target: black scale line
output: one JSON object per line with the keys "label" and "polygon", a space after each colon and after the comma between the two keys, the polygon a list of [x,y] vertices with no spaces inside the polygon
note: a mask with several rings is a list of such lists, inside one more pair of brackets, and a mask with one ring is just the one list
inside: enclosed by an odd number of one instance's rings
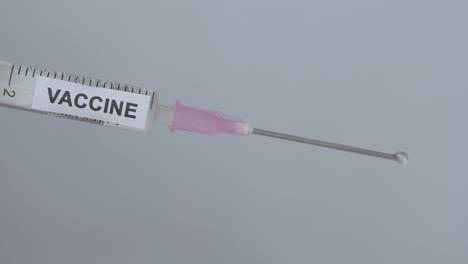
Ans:
{"label": "black scale line", "polygon": [[15,65],[13,65],[11,71],[9,79],[8,86],[11,86],[11,83],[13,72]]}
{"label": "black scale line", "polygon": [[151,101],[150,109],[152,109],[155,95],[155,93],[153,90]]}

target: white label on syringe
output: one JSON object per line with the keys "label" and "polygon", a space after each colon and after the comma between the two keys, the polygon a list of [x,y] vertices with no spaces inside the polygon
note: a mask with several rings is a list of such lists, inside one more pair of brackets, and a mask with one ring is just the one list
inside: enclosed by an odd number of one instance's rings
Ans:
{"label": "white label on syringe", "polygon": [[37,77],[36,83],[34,89],[32,108],[38,110],[67,115],[77,116],[85,118],[101,120],[105,122],[118,124],[139,129],[145,129],[151,97],[146,95],[137,94],[104,88],[99,88],[43,77]]}

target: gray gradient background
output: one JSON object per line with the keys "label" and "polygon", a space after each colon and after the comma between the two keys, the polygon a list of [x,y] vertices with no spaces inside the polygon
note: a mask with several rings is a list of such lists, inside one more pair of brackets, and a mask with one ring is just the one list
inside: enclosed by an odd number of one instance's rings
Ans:
{"label": "gray gradient background", "polygon": [[406,150],[412,157],[407,167],[388,161],[253,136],[245,138],[224,136],[208,137],[185,133],[171,134],[165,127],[157,127],[152,135],[146,135],[3,108],[0,112],[2,123],[0,147],[0,264],[45,263],[427,263],[468,263],[468,184],[467,97],[468,48],[466,1],[387,0],[281,1],[254,0],[230,1],[92,1],[2,1],[0,13],[1,59],[19,64],[28,64],[158,89],[163,102],[172,103],[178,98],[186,104],[217,109],[244,117],[258,127],[387,151]]}

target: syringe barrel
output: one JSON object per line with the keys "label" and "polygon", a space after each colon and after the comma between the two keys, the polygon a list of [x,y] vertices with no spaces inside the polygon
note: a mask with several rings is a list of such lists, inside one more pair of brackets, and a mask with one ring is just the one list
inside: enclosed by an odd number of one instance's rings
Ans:
{"label": "syringe barrel", "polygon": [[[24,110],[43,113],[76,120],[94,123],[106,126],[116,127],[144,132],[149,132],[154,126],[158,113],[158,92],[120,83],[53,71],[41,68],[14,64],[0,61],[0,105],[2,105]],[[61,112],[52,112],[39,109],[33,107],[34,94],[37,87],[37,82],[38,78],[47,78],[59,85],[68,86],[70,83],[79,88],[91,93],[96,92],[112,95],[115,94],[130,93],[126,96],[134,96],[138,95],[147,101],[147,109],[144,109],[145,117],[142,123],[144,125],[135,126],[117,122],[105,117],[103,113],[90,116],[77,114],[68,114]],[[89,99],[85,91],[80,100]],[[134,118],[134,113],[130,113],[130,118]],[[98,107],[104,108],[104,102]],[[69,107],[75,107],[71,103]],[[80,104],[84,105],[83,100]],[[53,96],[59,96],[58,93]]]}

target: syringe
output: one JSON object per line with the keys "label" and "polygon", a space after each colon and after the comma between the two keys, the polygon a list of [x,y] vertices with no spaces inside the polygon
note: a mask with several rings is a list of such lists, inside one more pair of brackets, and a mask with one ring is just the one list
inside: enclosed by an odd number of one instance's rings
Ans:
{"label": "syringe", "polygon": [[238,118],[225,115],[220,112],[184,106],[178,100],[174,106],[166,106],[158,103],[158,92],[125,84],[48,70],[42,68],[20,65],[0,61],[0,104],[18,109],[44,113],[62,117],[94,123],[106,126],[122,128],[145,132],[149,132],[157,122],[168,125],[171,131],[180,130],[210,135],[215,134],[251,135],[255,134],[345,151],[397,161],[406,165],[408,158],[407,153],[399,152],[393,154],[359,148],[280,133],[254,128],[248,123]]}

